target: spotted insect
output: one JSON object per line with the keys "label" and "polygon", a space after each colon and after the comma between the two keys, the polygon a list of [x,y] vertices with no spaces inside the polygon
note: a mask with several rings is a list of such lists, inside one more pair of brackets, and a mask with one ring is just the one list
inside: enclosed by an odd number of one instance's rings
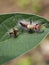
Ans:
{"label": "spotted insect", "polygon": [[30,23],[20,22],[21,27],[25,28],[25,30],[26,28],[28,32],[31,33],[35,32],[40,33],[44,32],[45,31],[40,29],[41,25],[41,24],[36,23],[34,24],[33,25],[32,20],[30,20]]}

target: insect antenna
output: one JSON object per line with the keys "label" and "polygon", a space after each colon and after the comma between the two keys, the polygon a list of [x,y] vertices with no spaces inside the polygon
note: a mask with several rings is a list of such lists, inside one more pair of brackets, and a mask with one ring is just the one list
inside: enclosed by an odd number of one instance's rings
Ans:
{"label": "insect antenna", "polygon": [[30,18],[30,24],[32,24],[32,20]]}

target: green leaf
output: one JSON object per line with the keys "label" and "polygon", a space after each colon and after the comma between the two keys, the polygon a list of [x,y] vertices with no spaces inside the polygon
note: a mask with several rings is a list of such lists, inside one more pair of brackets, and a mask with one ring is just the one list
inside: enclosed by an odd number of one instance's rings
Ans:
{"label": "green leaf", "polygon": [[[14,27],[19,25],[17,25],[19,21],[20,20],[24,20],[22,19],[29,20],[30,20],[30,17],[34,22],[37,21],[38,21],[47,25],[48,22],[49,24],[49,21],[48,21],[45,19],[39,16],[30,14],[29,14],[15,13],[13,14],[8,14],[0,15],[0,20],[1,18],[0,25],[0,65],[12,59],[21,55],[22,54],[26,53],[27,52],[39,44],[44,37],[48,34],[49,30],[49,28],[45,28],[43,33],[36,33],[30,34],[26,32],[25,31],[22,35],[21,33],[17,38],[9,38],[8,33],[7,35],[8,30],[9,30]],[[2,17],[3,17],[3,18],[2,19]],[[2,21],[2,22],[1,23],[1,21]]]}

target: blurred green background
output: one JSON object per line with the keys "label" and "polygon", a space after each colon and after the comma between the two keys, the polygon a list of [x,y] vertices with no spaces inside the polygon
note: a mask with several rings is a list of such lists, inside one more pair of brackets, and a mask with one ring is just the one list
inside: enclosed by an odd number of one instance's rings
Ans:
{"label": "blurred green background", "polygon": [[49,19],[49,0],[0,0],[0,13],[6,13],[15,12],[19,12],[32,13],[38,14],[48,19]]}
{"label": "blurred green background", "polygon": [[[6,13],[17,12],[21,12],[28,13],[37,14],[42,16],[49,20],[49,0],[0,0],[0,13]],[[48,35],[45,40],[40,44],[42,45],[40,45],[36,48],[27,53],[20,57],[16,59],[16,58],[8,62],[3,64],[4,65],[47,65],[46,61],[49,61],[49,51],[48,53],[49,49],[49,35]],[[48,47],[46,47],[47,44]],[[45,51],[45,52],[44,53],[44,51]]]}

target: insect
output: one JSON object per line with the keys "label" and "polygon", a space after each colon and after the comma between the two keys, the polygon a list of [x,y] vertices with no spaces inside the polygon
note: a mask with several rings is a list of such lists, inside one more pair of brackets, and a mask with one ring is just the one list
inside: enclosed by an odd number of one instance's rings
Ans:
{"label": "insect", "polygon": [[13,36],[15,39],[19,34],[19,32],[17,28],[15,29],[14,27],[9,33],[11,38]]}
{"label": "insect", "polygon": [[35,32],[40,33],[44,32],[45,31],[40,29],[41,25],[41,24],[36,23],[34,24],[33,25],[32,20],[30,20],[30,23],[20,22],[21,27],[25,28],[25,30],[26,28],[28,32],[31,33]]}

